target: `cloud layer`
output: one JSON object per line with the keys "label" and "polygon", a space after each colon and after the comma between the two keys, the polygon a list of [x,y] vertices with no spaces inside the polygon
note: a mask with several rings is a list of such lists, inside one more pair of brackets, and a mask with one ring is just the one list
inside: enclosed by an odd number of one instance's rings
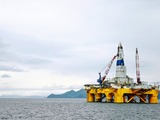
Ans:
{"label": "cloud layer", "polygon": [[[133,1],[135,0],[128,1],[124,0],[120,1],[108,1],[104,0],[100,1],[92,0],[93,1],[79,0],[63,0],[59,1],[55,0],[26,0],[15,0],[10,2],[6,1],[0,2],[0,50],[0,70],[1,80],[0,87],[6,88],[6,91],[2,93],[7,94],[10,92],[14,94],[13,88],[17,89],[21,88],[32,89],[39,88],[42,92],[44,87],[50,88],[52,86],[62,86],[67,89],[70,88],[76,88],[72,86],[82,86],[86,83],[95,83],[98,76],[98,72],[107,65],[111,58],[116,54],[118,42],[121,42],[124,48],[125,59],[128,75],[134,78],[135,76],[135,48],[138,47],[140,55],[141,76],[142,80],[151,82],[154,81],[159,81],[158,77],[160,68],[157,64],[160,59],[159,55],[160,53],[159,42],[160,37],[159,33],[160,29],[160,15],[159,17],[160,9],[159,7],[160,1]],[[109,77],[113,77],[115,74],[115,66],[114,64],[109,73]],[[59,91],[63,89],[59,87]],[[8,79],[3,79],[8,77]]]}

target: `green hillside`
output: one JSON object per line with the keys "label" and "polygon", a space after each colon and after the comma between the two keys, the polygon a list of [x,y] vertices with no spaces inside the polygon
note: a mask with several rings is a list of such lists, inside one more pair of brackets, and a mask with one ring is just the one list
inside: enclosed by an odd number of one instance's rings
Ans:
{"label": "green hillside", "polygon": [[86,98],[86,91],[83,89],[78,90],[80,91],[75,91],[73,90],[66,92],[62,94],[51,94],[46,98]]}

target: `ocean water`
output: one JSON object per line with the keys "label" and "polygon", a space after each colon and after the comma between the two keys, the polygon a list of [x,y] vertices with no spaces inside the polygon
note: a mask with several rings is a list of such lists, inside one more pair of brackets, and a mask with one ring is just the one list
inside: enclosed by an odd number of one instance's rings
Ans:
{"label": "ocean water", "polygon": [[104,103],[88,103],[83,99],[41,99],[10,99],[4,98],[6,99],[0,99],[0,119],[3,120],[160,120],[160,103],[158,104],[124,104]]}

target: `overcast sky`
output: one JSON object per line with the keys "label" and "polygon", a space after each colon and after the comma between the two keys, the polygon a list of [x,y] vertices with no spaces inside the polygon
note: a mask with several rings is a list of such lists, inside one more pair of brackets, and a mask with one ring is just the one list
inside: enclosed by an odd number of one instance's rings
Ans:
{"label": "overcast sky", "polygon": [[[160,1],[158,0],[103,0],[1,0],[0,3],[0,95],[42,95],[46,96],[52,93],[61,93],[72,89],[77,90],[83,87],[84,84],[95,83],[99,72],[103,69],[117,52],[117,45],[121,42],[124,48],[125,60],[125,64],[127,67],[127,74],[135,80],[135,50],[138,46],[140,58],[140,69],[142,81],[153,82],[159,82],[160,60]],[[110,71],[108,77],[114,77],[115,73],[115,61]]]}

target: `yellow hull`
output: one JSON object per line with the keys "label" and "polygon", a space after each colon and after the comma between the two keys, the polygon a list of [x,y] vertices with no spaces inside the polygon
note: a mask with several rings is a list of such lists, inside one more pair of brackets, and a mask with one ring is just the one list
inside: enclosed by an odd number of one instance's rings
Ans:
{"label": "yellow hull", "polygon": [[[139,89],[123,88],[117,88],[119,89],[111,88],[103,88],[99,87],[101,88],[94,88],[86,89],[87,95],[87,102],[102,102],[102,99],[105,98],[105,102],[123,103],[138,103],[136,102],[143,103],[158,103],[158,90],[152,89]],[[138,98],[140,99],[138,100],[134,100]]]}

